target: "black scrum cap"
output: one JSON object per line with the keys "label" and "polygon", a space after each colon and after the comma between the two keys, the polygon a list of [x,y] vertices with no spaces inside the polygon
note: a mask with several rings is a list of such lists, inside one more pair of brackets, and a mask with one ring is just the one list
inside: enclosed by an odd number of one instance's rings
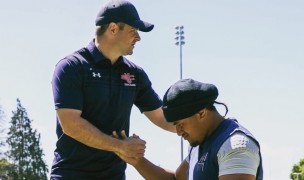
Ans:
{"label": "black scrum cap", "polygon": [[218,96],[218,91],[215,85],[211,84],[202,83],[191,79],[184,79],[177,82],[170,87],[166,92],[163,98],[163,109],[165,118],[168,122],[172,122],[180,120],[191,116],[198,112],[202,109],[208,105],[213,104]]}

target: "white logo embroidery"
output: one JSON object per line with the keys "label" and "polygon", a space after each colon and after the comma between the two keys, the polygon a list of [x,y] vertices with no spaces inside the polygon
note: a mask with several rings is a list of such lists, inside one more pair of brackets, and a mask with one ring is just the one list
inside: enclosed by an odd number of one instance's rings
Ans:
{"label": "white logo embroidery", "polygon": [[101,78],[101,77],[100,73],[98,73],[92,72],[93,77],[97,77]]}
{"label": "white logo embroidery", "polygon": [[203,154],[199,161],[198,162],[197,164],[198,168],[197,166],[198,170],[201,170],[203,173],[204,169],[205,162],[206,160],[208,155],[208,151],[207,153]]}

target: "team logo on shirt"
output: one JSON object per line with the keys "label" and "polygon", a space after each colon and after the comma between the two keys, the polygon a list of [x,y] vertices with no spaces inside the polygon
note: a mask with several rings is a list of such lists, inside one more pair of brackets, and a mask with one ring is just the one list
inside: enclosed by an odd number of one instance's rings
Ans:
{"label": "team logo on shirt", "polygon": [[98,72],[94,72],[92,68],[88,69],[91,71],[93,71],[92,74],[93,77],[96,77],[101,78],[101,74]]}
{"label": "team logo on shirt", "polygon": [[208,151],[206,154],[205,152],[197,163],[197,170],[199,171],[203,171],[204,169],[204,165],[208,155]]}
{"label": "team logo on shirt", "polygon": [[98,77],[101,78],[101,77],[100,73],[98,73],[92,72],[92,76],[94,77]]}
{"label": "team logo on shirt", "polygon": [[123,84],[126,86],[137,86],[135,84],[131,84],[133,83],[131,82],[135,80],[135,76],[130,74],[131,73],[124,73],[121,75],[121,79],[127,81]]}

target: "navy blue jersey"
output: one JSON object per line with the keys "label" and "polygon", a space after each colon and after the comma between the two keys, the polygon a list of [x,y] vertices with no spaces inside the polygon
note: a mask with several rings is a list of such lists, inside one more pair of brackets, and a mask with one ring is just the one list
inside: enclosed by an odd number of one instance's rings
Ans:
{"label": "navy blue jersey", "polygon": [[[95,126],[104,133],[110,135],[114,131],[120,132],[121,130],[125,130],[127,135],[129,134],[130,115],[133,104],[137,106],[141,112],[154,110],[162,106],[161,100],[152,88],[150,80],[143,69],[121,56],[114,65],[101,54],[92,41],[87,47],[81,49],[61,60],[56,66],[52,82],[55,106],[56,109],[63,108],[77,109],[82,111],[81,116]],[[89,147],[79,142],[64,134],[57,119],[57,129],[56,129],[58,140],[56,144],[55,156],[51,172],[51,177],[66,177],[76,179],[123,179],[126,164],[112,152],[104,151]]]}
{"label": "navy blue jersey", "polygon": [[[223,121],[217,129],[212,133],[210,137],[203,142],[199,147],[198,160],[194,168],[193,173],[193,180],[200,180],[204,179],[213,180],[218,180],[219,171],[217,154],[220,148],[225,141],[232,135],[236,132],[240,132],[244,134],[254,140],[259,147],[258,142],[252,135],[248,130],[238,124],[236,120],[227,119]],[[260,162],[257,173],[256,178],[258,180],[263,180],[263,176],[262,159],[261,154],[259,151],[260,158]]]}

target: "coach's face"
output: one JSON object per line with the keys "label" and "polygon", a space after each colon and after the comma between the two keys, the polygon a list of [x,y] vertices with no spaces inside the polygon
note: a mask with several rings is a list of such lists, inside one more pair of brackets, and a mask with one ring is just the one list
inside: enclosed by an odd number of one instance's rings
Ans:
{"label": "coach's face", "polygon": [[204,141],[205,138],[207,133],[205,132],[208,132],[206,128],[209,127],[204,125],[206,115],[205,117],[205,114],[204,109],[202,109],[202,110],[195,114],[187,118],[174,122],[175,127],[176,125],[176,130],[178,135],[183,137],[184,139],[188,141],[191,146],[196,146],[200,144]]}
{"label": "coach's face", "polygon": [[119,48],[121,55],[131,55],[133,54],[133,50],[135,46],[136,43],[141,40],[137,29],[133,27],[128,25],[129,24],[124,24],[124,25],[123,29],[120,29],[117,34],[116,36],[117,38],[117,45]]}

